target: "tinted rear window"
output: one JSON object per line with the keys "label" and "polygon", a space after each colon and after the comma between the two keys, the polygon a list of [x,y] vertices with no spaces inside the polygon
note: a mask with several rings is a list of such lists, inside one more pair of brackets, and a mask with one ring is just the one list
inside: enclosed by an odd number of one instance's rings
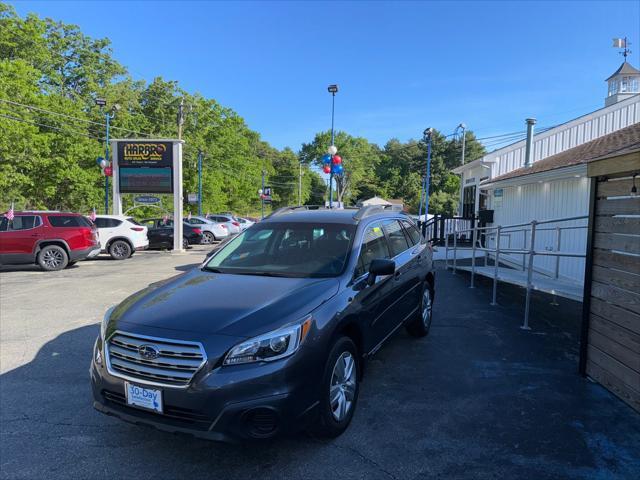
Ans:
{"label": "tinted rear window", "polygon": [[405,229],[405,230],[408,234],[410,240],[413,245],[420,243],[421,239],[421,235],[418,230],[414,225],[407,221],[402,220],[402,223]]}
{"label": "tinted rear window", "polygon": [[40,225],[40,218],[36,216],[28,215],[19,215],[14,217],[14,218],[11,222],[4,216],[2,220],[2,224],[0,227],[0,231],[16,231],[30,229],[34,228]]}
{"label": "tinted rear window", "polygon": [[49,216],[48,219],[50,224],[54,227],[92,227],[91,222],[87,219],[79,215],[68,216],[61,215],[57,216]]}

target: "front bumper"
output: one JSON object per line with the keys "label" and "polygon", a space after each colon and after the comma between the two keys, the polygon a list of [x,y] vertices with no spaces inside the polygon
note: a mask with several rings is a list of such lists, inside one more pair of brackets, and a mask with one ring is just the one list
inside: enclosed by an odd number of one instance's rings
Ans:
{"label": "front bumper", "polygon": [[[194,378],[188,388],[182,389],[147,385],[147,388],[162,389],[164,410],[162,414],[127,405],[124,380],[107,371],[104,354],[102,364],[95,363],[95,350],[90,370],[94,409],[130,423],[148,425],[165,432],[182,433],[205,439],[231,442],[249,439],[263,439],[294,432],[304,428],[314,419],[319,379],[311,383],[308,373],[303,372],[304,354],[299,358],[295,358],[301,351],[286,359],[270,363],[226,367],[206,365]],[[99,339],[95,348],[99,348]]]}

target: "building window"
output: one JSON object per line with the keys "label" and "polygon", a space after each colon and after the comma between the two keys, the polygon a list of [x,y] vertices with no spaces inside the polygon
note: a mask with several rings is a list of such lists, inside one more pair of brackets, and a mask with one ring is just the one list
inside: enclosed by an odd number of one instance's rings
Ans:
{"label": "building window", "polygon": [[620,88],[620,92],[627,92],[628,90],[629,77],[622,77],[621,87]]}

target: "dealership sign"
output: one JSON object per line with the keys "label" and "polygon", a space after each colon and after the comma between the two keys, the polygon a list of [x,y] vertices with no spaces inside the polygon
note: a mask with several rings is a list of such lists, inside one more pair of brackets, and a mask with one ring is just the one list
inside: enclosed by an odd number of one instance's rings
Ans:
{"label": "dealership sign", "polygon": [[173,155],[172,142],[148,141],[136,140],[132,141],[119,141],[117,145],[119,180],[119,193],[173,193]]}
{"label": "dealership sign", "polygon": [[156,204],[161,202],[161,199],[159,197],[147,195],[139,195],[141,196],[136,196],[134,199],[134,203],[147,205]]}

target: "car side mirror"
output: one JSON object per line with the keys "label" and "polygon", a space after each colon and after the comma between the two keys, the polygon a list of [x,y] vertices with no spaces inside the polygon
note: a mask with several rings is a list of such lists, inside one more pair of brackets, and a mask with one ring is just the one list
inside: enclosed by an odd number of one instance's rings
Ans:
{"label": "car side mirror", "polygon": [[393,260],[385,259],[373,259],[369,267],[369,275],[367,279],[368,284],[371,285],[374,283],[377,276],[381,276],[392,275],[395,273],[395,263]]}

